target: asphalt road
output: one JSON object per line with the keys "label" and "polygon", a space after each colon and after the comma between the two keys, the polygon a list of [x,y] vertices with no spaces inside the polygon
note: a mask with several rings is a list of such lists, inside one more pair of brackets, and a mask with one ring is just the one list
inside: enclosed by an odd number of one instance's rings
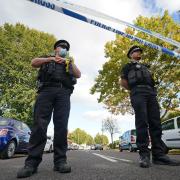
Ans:
{"label": "asphalt road", "polygon": [[[145,169],[138,167],[138,153],[134,153],[113,151],[68,151],[68,161],[72,167],[72,172],[69,174],[62,174],[53,171],[53,154],[44,154],[43,158],[43,162],[39,165],[38,173],[29,178],[25,178],[28,180],[180,180],[180,166],[178,167],[152,165],[152,167]],[[15,158],[7,160],[0,160],[0,180],[12,180],[16,179],[16,173],[23,165],[25,158],[24,156],[17,155]],[[170,157],[180,160],[180,155],[171,155]]]}

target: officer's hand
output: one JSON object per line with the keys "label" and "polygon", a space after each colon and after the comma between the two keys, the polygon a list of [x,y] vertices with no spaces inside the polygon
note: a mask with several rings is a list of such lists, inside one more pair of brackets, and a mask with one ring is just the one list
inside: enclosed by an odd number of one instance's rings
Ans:
{"label": "officer's hand", "polygon": [[59,64],[64,63],[65,63],[65,59],[61,57],[57,56],[55,58],[55,62],[57,63],[61,63]]}

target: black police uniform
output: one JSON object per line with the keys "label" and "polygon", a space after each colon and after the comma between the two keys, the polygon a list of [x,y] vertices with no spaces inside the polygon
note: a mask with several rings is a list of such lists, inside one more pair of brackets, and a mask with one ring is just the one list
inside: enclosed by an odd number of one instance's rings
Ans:
{"label": "black police uniform", "polygon": [[44,64],[40,67],[38,79],[40,85],[34,109],[34,124],[29,144],[29,149],[28,156],[25,162],[25,166],[37,168],[42,159],[43,152],[46,142],[47,138],[46,134],[48,125],[51,119],[52,112],[53,112],[54,132],[54,165],[57,166],[61,163],[66,162],[67,140],[67,128],[70,109],[70,96],[73,90],[75,82],[74,78],[72,73],[66,73],[66,64],[59,64],[52,61],[52,62]]}
{"label": "black police uniform", "polygon": [[154,158],[161,156],[167,153],[167,148],[163,141],[161,139],[162,132],[160,118],[160,112],[158,103],[156,98],[157,94],[156,90],[154,86],[155,84],[151,74],[147,66],[134,61],[132,61],[124,66],[121,73],[121,78],[127,80],[129,88],[130,88],[130,95],[131,103],[134,109],[135,113],[135,122],[137,135],[137,139],[136,143],[141,157],[150,157],[150,150],[148,149],[149,141],[149,134],[151,138],[152,148],[152,154]]}

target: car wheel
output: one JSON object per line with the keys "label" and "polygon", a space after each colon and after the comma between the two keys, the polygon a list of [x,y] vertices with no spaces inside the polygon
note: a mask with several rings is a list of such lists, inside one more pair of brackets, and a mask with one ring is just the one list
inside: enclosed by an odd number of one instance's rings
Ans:
{"label": "car wheel", "polygon": [[10,141],[6,148],[4,150],[1,154],[1,158],[3,159],[7,159],[12,158],[15,153],[16,148],[16,144],[15,141],[11,140],[13,141]]}
{"label": "car wheel", "polygon": [[129,151],[132,152],[133,152],[133,149],[131,143],[129,146]]}
{"label": "car wheel", "polygon": [[119,151],[122,152],[123,152],[123,151],[122,147],[119,147]]}

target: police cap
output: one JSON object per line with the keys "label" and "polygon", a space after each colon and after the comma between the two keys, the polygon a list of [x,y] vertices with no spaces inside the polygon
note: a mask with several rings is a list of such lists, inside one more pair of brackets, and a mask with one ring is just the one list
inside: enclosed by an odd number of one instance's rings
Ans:
{"label": "police cap", "polygon": [[62,47],[67,49],[68,52],[70,48],[70,44],[65,40],[58,40],[54,45],[54,49],[56,49],[58,47]]}
{"label": "police cap", "polygon": [[136,46],[132,46],[129,50],[127,54],[127,57],[131,59],[130,55],[134,52],[140,51],[142,54],[143,51],[140,47],[135,45]]}

